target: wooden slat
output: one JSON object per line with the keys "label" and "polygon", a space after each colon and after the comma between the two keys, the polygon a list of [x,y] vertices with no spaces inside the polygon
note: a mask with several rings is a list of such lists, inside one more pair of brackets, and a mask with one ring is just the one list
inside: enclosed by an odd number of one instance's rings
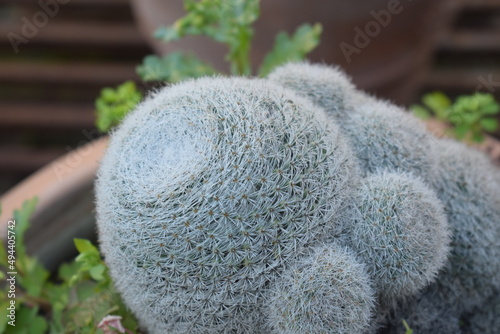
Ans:
{"label": "wooden slat", "polygon": [[43,103],[17,103],[13,102],[9,103],[2,102],[0,105],[0,127],[46,128],[88,128],[93,126],[95,120],[94,109],[93,105],[85,104],[65,104]]}
{"label": "wooden slat", "polygon": [[500,1],[496,0],[454,0],[449,2],[451,5],[467,9],[500,9]]}
{"label": "wooden slat", "polygon": [[[67,5],[71,4],[72,5],[78,5],[99,6],[107,6],[111,5],[128,6],[130,0],[70,0]],[[19,5],[19,4],[26,5],[38,5],[38,0],[0,0],[0,5],[6,4],[10,5],[14,4]]]}
{"label": "wooden slat", "polygon": [[457,31],[446,37],[441,40],[440,45],[441,48],[447,50],[455,50],[460,51],[464,50],[469,51],[500,51],[500,30],[489,30],[472,31],[464,30],[462,31]]}
{"label": "wooden slat", "polygon": [[[53,20],[43,27],[39,29],[36,35],[29,39],[28,44],[20,44],[19,48],[25,47],[31,43],[45,43],[75,45],[87,45],[108,47],[115,46],[125,46],[136,47],[145,45],[145,40],[133,24],[128,23],[78,22],[64,22]],[[8,36],[12,32],[21,36],[22,22],[12,21],[0,23],[0,36]],[[7,37],[3,37],[4,41],[8,41]]]}
{"label": "wooden slat", "polygon": [[97,64],[79,63],[56,64],[38,63],[8,62],[0,63],[0,81],[7,82],[53,83],[60,84],[68,84],[72,85],[79,84],[106,85],[120,83],[127,80],[138,79],[135,69],[136,64],[125,64],[101,63]]}
{"label": "wooden slat", "polygon": [[500,72],[495,72],[473,69],[435,69],[426,77],[425,86],[436,87],[443,87],[443,89],[461,89],[473,91],[480,85],[482,84],[484,89],[480,89],[483,91],[488,91],[487,85],[492,86],[492,88],[500,89],[497,83],[500,82]]}

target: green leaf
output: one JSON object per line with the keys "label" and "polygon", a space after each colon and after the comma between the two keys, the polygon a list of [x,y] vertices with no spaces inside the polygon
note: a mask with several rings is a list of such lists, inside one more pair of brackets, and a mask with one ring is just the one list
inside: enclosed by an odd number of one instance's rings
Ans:
{"label": "green leaf", "polygon": [[424,107],[419,105],[411,105],[410,108],[414,115],[418,118],[425,120],[430,118],[431,116],[430,112]]}
{"label": "green leaf", "polygon": [[[3,242],[0,242],[0,266],[5,267],[3,268],[8,268],[8,259],[6,249]],[[0,271],[0,278],[2,281],[5,277],[5,275],[3,271]],[[1,208],[1,203],[0,205],[0,216],[2,211]],[[1,319],[0,321],[0,328],[1,326]],[[0,330],[0,334],[2,331],[3,330]]]}
{"label": "green leaf", "polygon": [[59,273],[58,271],[59,278],[61,278],[62,279],[64,283],[69,283],[72,277],[76,275],[80,269],[82,264],[78,262],[74,261],[73,261],[69,263],[63,263],[59,268]]}
{"label": "green leaf", "polygon": [[413,334],[413,331],[409,326],[405,320],[402,320],[404,326],[406,331],[405,334]]}
{"label": "green leaf", "polygon": [[104,279],[104,275],[106,268],[104,265],[100,264],[93,267],[89,270],[90,275],[94,280],[99,281]]}
{"label": "green leaf", "polygon": [[429,108],[430,110],[434,112],[439,119],[446,119],[446,114],[448,109],[451,105],[451,100],[444,94],[440,92],[435,92],[431,93],[425,94],[422,100],[425,106]]}
{"label": "green leaf", "polygon": [[484,135],[480,132],[473,132],[472,135],[472,141],[478,143],[480,143],[484,141]]}
{"label": "green leaf", "polygon": [[153,34],[154,38],[162,40],[166,42],[175,41],[173,40],[177,40],[182,37],[181,36],[178,31],[178,30],[172,27],[160,27]]}
{"label": "green leaf", "polygon": [[461,124],[463,125],[456,126],[453,130],[454,133],[456,138],[462,140],[467,137],[467,133],[469,133],[470,127],[470,126],[466,124]]}
{"label": "green leaf", "polygon": [[15,248],[15,255],[16,259],[15,264],[17,270],[21,273],[28,274],[33,265],[34,260],[30,258],[27,254],[25,244],[25,233],[29,226],[29,222],[30,218],[35,211],[38,200],[37,198],[33,198],[24,202],[21,209],[15,210],[13,216],[13,220],[15,223],[15,229],[14,227],[16,241]]}
{"label": "green leaf", "polygon": [[74,242],[75,246],[79,252],[80,253],[94,252],[98,253],[98,250],[89,240],[77,238],[74,238]]}
{"label": "green leaf", "polygon": [[96,125],[99,130],[103,132],[106,132],[114,126],[115,126],[142,100],[142,94],[137,88],[135,83],[131,81],[127,81],[114,89],[110,88],[105,88],[101,90],[101,95],[96,100],[95,104],[97,115]]}
{"label": "green leaf", "polygon": [[304,24],[297,29],[292,37],[289,37],[285,32],[281,32],[276,36],[275,43],[272,51],[266,55],[259,71],[259,75],[264,76],[271,72],[275,67],[291,61],[300,61],[319,44],[320,36],[322,29],[321,24],[310,25]]}
{"label": "green leaf", "polygon": [[[172,26],[159,28],[155,33],[154,36],[168,43],[188,35],[201,35],[206,36],[218,42],[225,44],[229,50],[225,58],[230,63],[231,73],[239,75],[247,75],[251,73],[249,55],[251,43],[254,32],[252,25],[259,16],[260,6],[259,0],[204,0],[196,1],[184,0],[186,15],[177,20]],[[146,73],[148,78],[153,72],[153,79],[147,80],[158,80],[179,81],[179,79],[170,80],[170,75],[154,75],[158,72],[158,68],[154,71]]]}
{"label": "green leaf", "polygon": [[8,297],[6,293],[0,300],[0,333],[4,333],[6,329],[7,323],[7,322],[11,320],[8,318],[9,312],[8,308],[10,304],[10,300],[6,298]]}
{"label": "green leaf", "polygon": [[495,102],[491,103],[489,103],[483,106],[482,105],[481,113],[484,115],[495,115],[499,113],[500,109],[500,105]]}
{"label": "green leaf", "polygon": [[35,210],[38,199],[34,198],[24,202],[20,210],[15,210],[13,215],[15,223],[16,241],[16,251],[18,259],[26,254],[25,243],[24,241],[25,233],[29,226],[29,220]]}
{"label": "green leaf", "polygon": [[457,104],[463,103],[464,104],[473,106],[471,109],[478,112],[482,115],[494,115],[498,113],[500,109],[500,106],[496,102],[494,96],[491,94],[479,93],[469,96],[462,96],[457,99]]}
{"label": "green leaf", "polygon": [[138,73],[144,81],[160,81],[177,82],[189,78],[194,78],[218,73],[214,68],[195,57],[190,55],[186,55],[180,52],[173,52],[162,58],[153,55],[145,57],[142,64],[136,68]]}
{"label": "green leaf", "polygon": [[96,291],[95,292],[96,283],[88,281],[83,281],[85,282],[80,282],[75,288],[75,290],[77,297],[79,301],[84,301],[94,295]]}
{"label": "green leaf", "polygon": [[42,334],[46,332],[48,328],[48,323],[43,317],[38,315],[38,307],[30,308],[25,307],[21,307],[16,310],[16,318],[15,322],[16,326],[7,325],[7,330],[4,332],[7,334]]}
{"label": "green leaf", "polygon": [[498,127],[498,120],[491,118],[482,118],[480,122],[481,126],[485,131],[492,132],[496,131],[496,130]]}
{"label": "green leaf", "polygon": [[63,317],[64,311],[68,306],[70,301],[71,289],[67,284],[56,284],[48,283],[45,289],[45,293],[51,306],[51,319],[50,323],[51,333],[64,333]]}
{"label": "green leaf", "polygon": [[0,266],[7,268],[8,266],[8,259],[6,250],[2,241],[0,244]]}
{"label": "green leaf", "polygon": [[46,282],[50,275],[50,273],[34,258],[27,269],[25,274],[18,277],[19,284],[23,287],[27,294],[34,297],[40,297],[44,288]]}

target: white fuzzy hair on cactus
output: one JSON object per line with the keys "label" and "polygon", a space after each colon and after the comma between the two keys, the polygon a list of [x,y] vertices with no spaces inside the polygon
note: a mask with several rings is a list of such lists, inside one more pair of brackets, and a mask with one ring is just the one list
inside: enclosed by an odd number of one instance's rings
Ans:
{"label": "white fuzzy hair on cactus", "polygon": [[107,154],[102,163],[97,184],[97,208],[101,247],[117,287],[127,303],[151,332],[188,332],[265,331],[266,326],[260,305],[269,283],[275,279],[286,264],[305,253],[311,245],[320,241],[335,223],[337,213],[351,194],[357,170],[351,160],[351,154],[335,126],[325,119],[312,103],[267,81],[242,79],[206,78],[180,84],[160,91],[141,104],[113,135]]}

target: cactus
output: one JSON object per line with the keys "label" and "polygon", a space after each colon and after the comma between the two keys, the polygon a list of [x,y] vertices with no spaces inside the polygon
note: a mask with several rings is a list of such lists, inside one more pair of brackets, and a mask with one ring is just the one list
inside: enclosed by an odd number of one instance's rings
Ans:
{"label": "cactus", "polygon": [[341,122],[345,116],[353,112],[353,106],[358,96],[355,88],[350,79],[346,76],[344,72],[338,68],[325,65],[311,64],[305,62],[301,63],[289,63],[279,67],[269,74],[268,79],[295,91],[299,94],[309,99],[321,107],[332,117]]}
{"label": "cactus", "polygon": [[500,186],[496,179],[500,174],[485,155],[464,145],[448,139],[442,139],[437,144],[435,149],[438,165],[435,185],[439,198],[443,201],[452,231],[451,251],[448,263],[437,280],[451,307],[456,308],[457,312],[463,313],[480,304],[500,287],[500,218]]}
{"label": "cactus", "polygon": [[300,260],[292,267],[287,269],[276,283],[271,292],[271,297],[269,305],[270,320],[277,333],[290,334],[304,334],[327,333],[337,334],[350,333],[364,333],[371,325],[372,311],[375,305],[374,292],[370,284],[370,280],[363,264],[358,262],[352,251],[337,244],[333,243],[315,248],[311,255]]}
{"label": "cactus", "polygon": [[476,307],[471,313],[467,314],[467,318],[464,320],[465,324],[465,328],[464,333],[469,334],[496,334],[500,328],[500,291],[496,290],[492,295],[481,307]]}
{"label": "cactus", "polygon": [[352,147],[356,156],[360,160],[362,169],[366,173],[373,173],[380,169],[409,172],[424,178],[430,182],[433,174],[432,169],[434,165],[433,156],[429,153],[433,145],[433,138],[425,129],[419,120],[405,112],[400,108],[388,102],[377,100],[357,90],[344,73],[336,68],[305,63],[297,63],[280,67],[270,74],[269,79],[294,90],[298,93],[309,97],[320,106],[324,107],[328,115],[339,125]]}
{"label": "cactus", "polygon": [[493,313],[487,309],[497,307],[500,284],[500,174],[482,155],[452,141],[434,139],[418,121],[398,107],[360,92],[338,68],[303,63],[289,64],[275,70],[268,79],[203,78],[160,89],[139,105],[113,134],[96,182],[97,218],[101,248],[118,290],[148,333],[403,333],[403,319],[418,333],[480,333],[485,324],[499,330]]}
{"label": "cactus", "polygon": [[367,173],[373,173],[382,169],[395,172],[400,171],[411,173],[422,178],[431,183],[434,173],[434,164],[433,157],[430,153],[434,140],[425,130],[418,120],[395,106],[382,101],[372,103],[359,106],[356,113],[351,115],[344,123],[342,130],[347,136],[357,157],[360,161],[363,170]]}
{"label": "cactus", "polygon": [[447,301],[443,300],[436,284],[432,284],[420,294],[399,301],[396,306],[391,309],[390,314],[387,315],[387,324],[381,333],[386,334],[400,334],[406,332],[403,320],[407,323],[414,333],[428,333],[451,334],[457,334],[461,333],[460,322],[459,315],[451,309]]}
{"label": "cactus", "polygon": [[350,152],[335,127],[324,120],[313,104],[288,91],[263,80],[206,78],[188,82],[159,91],[140,105],[124,122],[114,134],[100,170],[96,188],[98,223],[101,247],[118,289],[144,326],[153,333],[160,332],[220,333],[225,332],[266,332],[260,304],[267,285],[277,277],[284,266],[298,257],[311,245],[318,242],[336,222],[336,214],[350,196],[357,173]]}
{"label": "cactus", "polygon": [[368,176],[358,191],[354,209],[346,225],[346,232],[342,238],[365,263],[380,299],[385,303],[390,303],[414,294],[433,281],[438,271],[444,264],[447,258],[450,235],[445,214],[441,203],[433,192],[421,181],[409,175],[385,172]]}

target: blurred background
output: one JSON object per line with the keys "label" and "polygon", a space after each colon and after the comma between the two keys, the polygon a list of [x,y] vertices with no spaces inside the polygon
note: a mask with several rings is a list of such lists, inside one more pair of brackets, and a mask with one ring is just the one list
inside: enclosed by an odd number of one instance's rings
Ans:
{"label": "blurred background", "polygon": [[[205,39],[189,38],[178,43],[164,44],[152,39],[152,34],[158,26],[171,24],[183,14],[182,1],[125,0],[0,0],[0,170],[0,195],[31,173],[58,157],[99,136],[95,126],[95,100],[103,87],[115,86],[127,80],[134,80],[145,91],[159,84],[146,84],[139,79],[135,69],[145,56],[153,53],[164,54],[177,49],[190,50],[223,71],[228,69],[223,61],[224,47]],[[371,0],[367,1],[317,0],[265,0],[262,4],[260,17],[255,26],[256,30],[251,59],[257,65],[273,44],[275,34],[282,30],[292,32],[299,24],[320,22],[323,27],[320,46],[308,57],[312,61],[340,65],[350,74],[357,85],[368,92],[406,106],[419,101],[423,93],[439,90],[452,97],[477,91],[492,93],[500,100],[500,0]]]}

